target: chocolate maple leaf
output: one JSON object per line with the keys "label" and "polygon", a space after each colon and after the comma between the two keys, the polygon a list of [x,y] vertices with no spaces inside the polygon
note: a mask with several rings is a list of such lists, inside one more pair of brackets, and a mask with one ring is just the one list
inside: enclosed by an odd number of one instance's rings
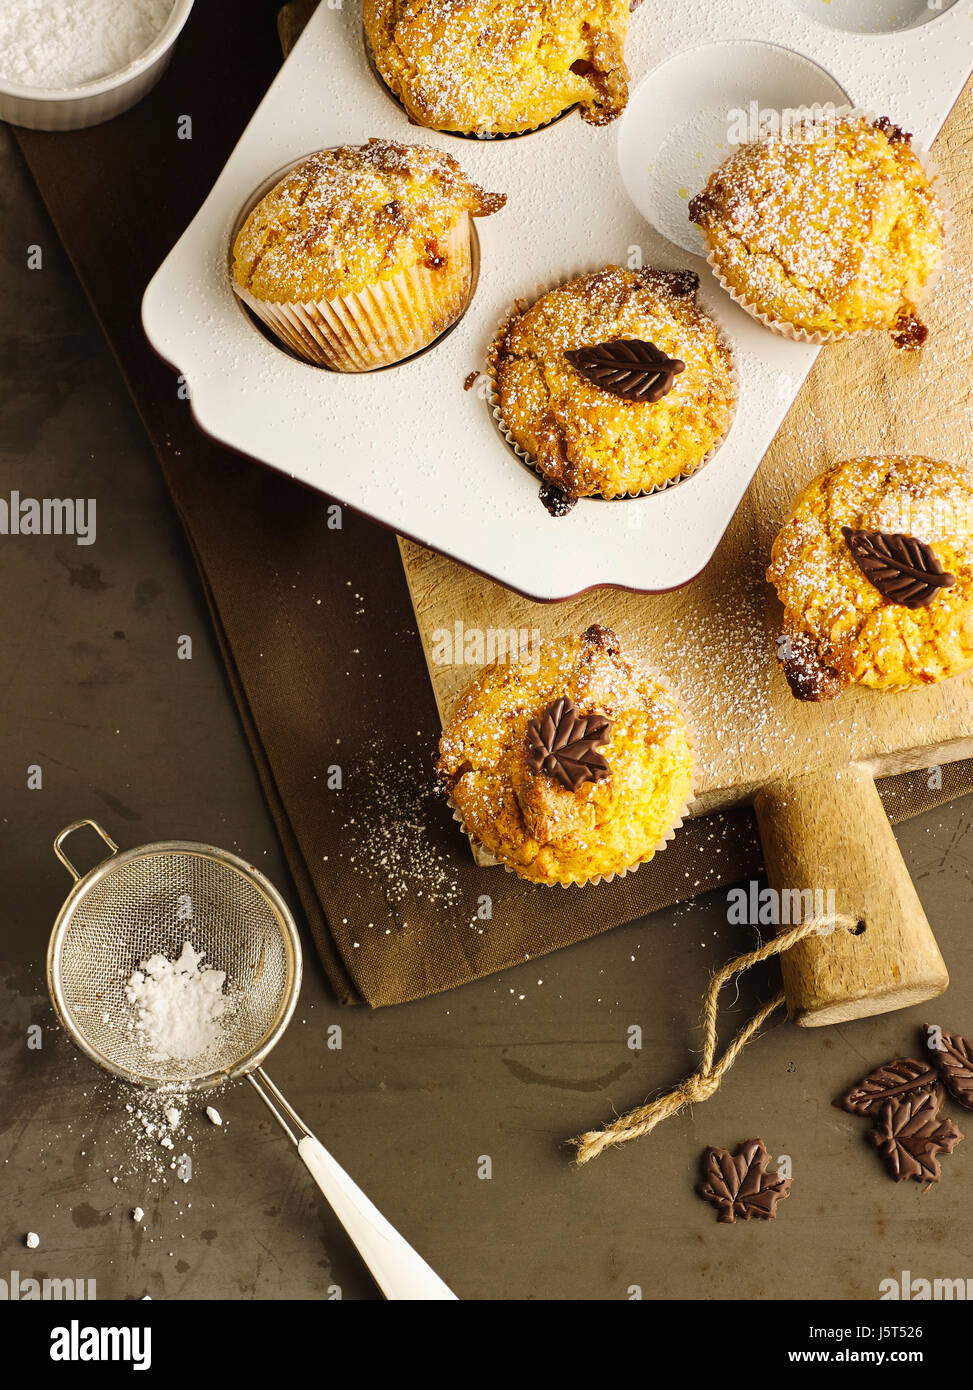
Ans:
{"label": "chocolate maple leaf", "polygon": [[886,1102],[901,1099],[918,1092],[932,1095],[936,1102],[936,1110],[940,1109],[945,1097],[945,1091],[935,1068],[928,1063],[909,1058],[899,1058],[886,1063],[857,1083],[844,1095],[835,1100],[834,1104],[850,1113],[865,1116],[877,1116]]}
{"label": "chocolate maple leaf", "polygon": [[709,1145],[704,1153],[703,1178],[695,1187],[698,1195],[718,1208],[720,1222],[733,1224],[738,1216],[746,1222],[753,1218],[768,1220],[776,1217],[776,1203],[789,1195],[792,1179],[766,1173],[770,1156],[762,1141],[754,1139],[740,1144],[734,1156],[728,1150]]}
{"label": "chocolate maple leaf", "polygon": [[870,1138],[885,1158],[891,1175],[898,1182],[911,1179],[921,1182],[938,1182],[942,1173],[936,1156],[940,1153],[951,1153],[964,1136],[952,1122],[939,1117],[937,1100],[932,1094],[920,1092],[902,1099],[886,1101],[882,1107],[879,1127],[870,1132]]}
{"label": "chocolate maple leaf", "polygon": [[904,534],[854,529],[844,526],[842,532],[853,559],[868,581],[888,601],[912,609],[930,604],[940,591],[956,584],[955,576],[946,572],[931,547],[925,542]]}
{"label": "chocolate maple leaf", "polygon": [[685,369],[684,361],[670,358],[652,342],[637,340],[618,340],[566,351],[564,356],[586,379],[601,389],[632,403],[657,402],[672,389],[676,375]]}
{"label": "chocolate maple leaf", "polygon": [[576,792],[584,783],[602,781],[610,775],[609,763],[597,747],[607,742],[612,721],[602,714],[582,715],[571,700],[563,698],[550,704],[541,717],[529,721],[527,729],[527,762],[535,773],[545,772],[569,791]]}
{"label": "chocolate maple leaf", "polygon": [[936,1064],[941,1078],[950,1094],[957,1103],[969,1110],[973,1110],[973,1042],[963,1036],[951,1034],[942,1029],[926,1026],[924,1030],[929,1057]]}

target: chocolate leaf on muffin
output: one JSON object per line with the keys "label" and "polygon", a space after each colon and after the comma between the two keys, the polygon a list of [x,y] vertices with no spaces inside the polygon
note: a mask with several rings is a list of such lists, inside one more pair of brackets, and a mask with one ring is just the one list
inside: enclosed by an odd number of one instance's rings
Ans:
{"label": "chocolate leaf on muffin", "polygon": [[931,547],[925,542],[906,534],[856,529],[843,525],[842,532],[853,559],[866,578],[888,601],[913,609],[925,606],[932,602],[941,589],[952,587],[956,581],[955,576],[946,572]]}
{"label": "chocolate leaf on muffin", "polygon": [[602,781],[611,774],[607,759],[596,749],[608,741],[612,721],[600,714],[582,715],[571,700],[563,698],[550,704],[539,719],[530,720],[527,728],[528,764],[535,773],[546,773],[568,790],[574,792],[587,782]]}
{"label": "chocolate leaf on muffin", "polygon": [[670,358],[652,342],[637,340],[617,340],[565,351],[565,357],[587,380],[601,389],[632,403],[657,402],[672,389],[677,374],[685,370],[685,363],[679,359]]}

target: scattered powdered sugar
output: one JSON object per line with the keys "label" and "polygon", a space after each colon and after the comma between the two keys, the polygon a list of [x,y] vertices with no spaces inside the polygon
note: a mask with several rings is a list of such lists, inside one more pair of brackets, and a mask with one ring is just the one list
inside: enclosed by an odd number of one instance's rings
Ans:
{"label": "scattered powdered sugar", "polygon": [[[126,997],[135,1009],[130,1025],[155,1059],[185,1062],[203,1057],[218,1040],[220,1021],[226,1013],[228,1000],[224,992],[226,973],[202,962],[204,953],[195,951],[188,939],[175,962],[158,953],[142,963],[126,984]],[[180,1117],[178,1109],[174,1113],[176,1126]],[[173,1123],[173,1116],[166,1116],[169,1123]]]}
{"label": "scattered powdered sugar", "polygon": [[0,8],[0,76],[8,81],[51,90],[89,83],[118,72],[139,57],[150,47],[170,16],[175,0],[4,0]]}
{"label": "scattered powdered sugar", "polygon": [[132,1127],[137,1138],[143,1137],[155,1145],[172,1152],[182,1127],[183,1108],[188,1098],[186,1093],[163,1089],[158,1091],[145,1091],[138,1103],[126,1104],[126,1113],[131,1117]]}
{"label": "scattered powdered sugar", "polygon": [[368,800],[343,825],[350,847],[346,856],[351,867],[373,879],[380,875],[383,893],[390,904],[399,904],[413,896],[444,907],[458,902],[461,884],[453,861],[437,844],[430,825],[439,796],[430,776],[409,757],[395,758],[390,749],[382,747],[379,752],[364,755],[358,774],[368,790]]}

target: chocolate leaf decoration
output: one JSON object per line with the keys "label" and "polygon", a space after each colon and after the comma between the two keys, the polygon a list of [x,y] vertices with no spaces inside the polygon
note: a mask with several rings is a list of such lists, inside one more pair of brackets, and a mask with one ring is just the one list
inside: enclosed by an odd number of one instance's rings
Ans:
{"label": "chocolate leaf decoration", "polygon": [[936,1027],[926,1026],[925,1033],[929,1055],[939,1069],[940,1076],[950,1094],[957,1103],[969,1110],[973,1110],[973,1042],[962,1036],[948,1033]]}
{"label": "chocolate leaf decoration", "polygon": [[610,768],[603,754],[597,751],[597,747],[607,742],[612,722],[602,714],[581,715],[571,700],[563,698],[552,703],[539,719],[530,720],[527,729],[527,763],[535,773],[546,773],[571,792],[577,791],[584,783],[601,781],[610,775]]}
{"label": "chocolate leaf decoration", "polygon": [[566,351],[564,356],[585,378],[601,389],[632,403],[658,402],[672,388],[675,376],[685,370],[685,363],[678,359],[671,359],[651,342],[639,340],[619,340]]}
{"label": "chocolate leaf decoration", "polygon": [[882,1107],[879,1127],[870,1132],[870,1138],[885,1158],[891,1175],[898,1182],[911,1179],[921,1182],[938,1182],[942,1173],[936,1156],[940,1153],[951,1153],[964,1136],[951,1120],[939,1119],[937,1099],[931,1094],[920,1092],[902,1099],[886,1101]]}
{"label": "chocolate leaf decoration", "polygon": [[792,1179],[783,1179],[766,1171],[770,1155],[761,1140],[749,1140],[739,1145],[734,1156],[723,1148],[708,1146],[704,1154],[703,1179],[696,1186],[697,1195],[718,1208],[718,1221],[733,1224],[738,1216],[746,1222],[753,1218],[768,1220],[776,1217],[776,1203],[789,1195]]}
{"label": "chocolate leaf decoration", "polygon": [[876,1117],[885,1103],[906,1097],[917,1092],[932,1095],[939,1110],[945,1097],[945,1091],[936,1071],[929,1063],[910,1058],[900,1058],[888,1062],[871,1073],[834,1102],[836,1106],[856,1115]]}
{"label": "chocolate leaf decoration", "polygon": [[853,559],[868,581],[890,602],[913,609],[929,605],[941,589],[955,585],[955,576],[946,572],[932,549],[927,543],[907,535],[842,527],[842,532]]}

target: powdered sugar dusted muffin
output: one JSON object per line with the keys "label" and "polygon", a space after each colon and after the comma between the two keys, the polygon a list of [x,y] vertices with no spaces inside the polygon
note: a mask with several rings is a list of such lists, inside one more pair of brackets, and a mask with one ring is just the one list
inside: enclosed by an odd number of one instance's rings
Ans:
{"label": "powdered sugar dusted muffin", "polygon": [[704,191],[689,202],[689,217],[702,228],[718,275],[755,315],[804,334],[845,335],[868,330],[890,330],[897,346],[914,348],[927,336],[916,310],[924,288],[944,252],[944,210],[939,196],[910,145],[910,136],[884,118],[874,122],[855,115],[809,121],[787,132],[740,147],[711,175]]}
{"label": "powdered sugar dusted muffin", "polygon": [[797,699],[828,700],[853,683],[884,690],[933,684],[973,667],[973,473],[966,467],[911,456],[859,458],[839,463],[805,488],[774,544],[768,578],[776,587],[785,609],[779,652],[786,676]]}
{"label": "powdered sugar dusted muffin", "polygon": [[502,422],[550,485],[541,495],[556,514],[566,510],[577,497],[597,495],[610,498],[646,490],[695,471],[727,433],[734,409],[734,383],[730,353],[714,322],[696,305],[697,275],[686,271],[629,270],[611,266],[556,288],[510,318],[493,348],[492,367]]}
{"label": "powdered sugar dusted muffin", "polygon": [[670,837],[692,792],[693,760],[685,720],[665,687],[626,661],[614,633],[595,624],[582,635],[545,642],[534,660],[517,664],[495,663],[482,671],[461,698],[441,738],[437,771],[468,832],[497,858],[523,878],[542,884],[572,884],[622,872],[648,860]]}
{"label": "powdered sugar dusted muffin", "polygon": [[520,133],[543,125],[578,103],[583,119],[598,126],[616,118],[624,108],[629,87],[624,52],[630,0],[430,0],[364,0],[363,13],[367,37],[377,70],[416,124],[440,130],[487,135]]}
{"label": "powdered sugar dusted muffin", "polygon": [[363,371],[398,361],[433,342],[465,309],[472,287],[471,217],[493,213],[505,204],[505,195],[485,193],[465,175],[454,157],[438,149],[374,139],[363,146],[343,146],[314,154],[289,171],[253,208],[236,238],[233,250],[232,280],[237,293],[288,345],[310,361],[342,371]]}

